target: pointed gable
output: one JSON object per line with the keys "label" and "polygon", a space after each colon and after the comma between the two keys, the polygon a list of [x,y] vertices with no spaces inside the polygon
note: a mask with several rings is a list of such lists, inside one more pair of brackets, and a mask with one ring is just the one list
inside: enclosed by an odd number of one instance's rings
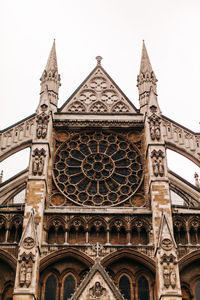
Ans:
{"label": "pointed gable", "polygon": [[117,85],[110,77],[102,67],[99,60],[97,58],[97,65],[95,68],[86,79],[75,92],[64,104],[59,111],[61,112],[74,113],[78,113],[107,114],[113,113],[114,114],[124,114],[137,113],[137,109],[124,94]]}
{"label": "pointed gable", "polygon": [[101,264],[98,258],[97,259],[90,271],[83,280],[70,300],[96,300],[94,299],[103,300],[124,300],[124,298],[119,291]]}
{"label": "pointed gable", "polygon": [[38,245],[37,232],[36,232],[34,216],[33,212],[31,212],[29,218],[27,222],[27,224],[24,230],[20,241],[19,246],[26,249],[30,249],[34,247],[35,246],[37,247]]}
{"label": "pointed gable", "polygon": [[162,248],[162,249],[167,251],[172,249],[173,248],[177,248],[176,243],[175,241],[172,233],[169,226],[165,213],[163,212],[161,217],[161,221],[159,231],[159,235],[158,240],[157,249]]}

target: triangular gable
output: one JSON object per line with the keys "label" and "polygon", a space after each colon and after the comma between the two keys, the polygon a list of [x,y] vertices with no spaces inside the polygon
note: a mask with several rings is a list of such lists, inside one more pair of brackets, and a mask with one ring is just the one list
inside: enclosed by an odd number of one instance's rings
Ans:
{"label": "triangular gable", "polygon": [[173,236],[170,229],[165,213],[163,212],[161,217],[161,221],[160,225],[159,232],[158,240],[157,249],[162,248],[162,249],[167,251],[172,249],[173,248],[177,248],[177,246]]}
{"label": "triangular gable", "polygon": [[91,300],[95,299],[102,300],[124,300],[124,297],[122,296],[117,288],[111,279],[108,274],[100,263],[98,257],[96,262],[93,266],[90,271],[87,275],[83,280],[80,285],[77,289],[75,293],[70,299],[71,300]]}
{"label": "triangular gable", "polygon": [[86,113],[99,114],[125,114],[136,113],[138,112],[136,108],[130,101],[106,72],[101,65],[97,65],[93,71],[89,75],[76,91],[72,95],[63,105],[59,110],[59,112],[75,113],[80,114]]}
{"label": "triangular gable", "polygon": [[34,214],[32,210],[29,217],[27,224],[23,232],[19,245],[19,247],[22,247],[26,249],[30,249],[36,246],[37,247],[38,247],[38,243],[37,234],[35,226]]}

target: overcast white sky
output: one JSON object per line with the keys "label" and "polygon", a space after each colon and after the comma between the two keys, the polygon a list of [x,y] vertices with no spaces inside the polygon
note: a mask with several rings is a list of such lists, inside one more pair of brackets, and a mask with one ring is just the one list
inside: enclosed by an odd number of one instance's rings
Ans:
{"label": "overcast white sky", "polygon": [[[39,100],[40,84],[39,80],[44,69],[54,38],[56,39],[57,54],[59,71],[62,85],[60,91],[59,108],[81,83],[96,65],[95,57],[100,54],[103,58],[102,65],[136,107],[139,107],[136,81],[139,71],[142,43],[144,38],[152,66],[158,80],[158,101],[163,114],[196,132],[200,131],[200,37],[200,0],[78,0],[33,0],[1,0],[0,31],[1,38],[0,63],[0,76],[1,88],[0,99],[1,103],[0,118],[0,129],[7,127],[35,112]],[[199,172],[198,168],[190,165],[190,170],[180,164],[180,176],[185,172],[185,178],[194,183],[193,175],[195,171]]]}

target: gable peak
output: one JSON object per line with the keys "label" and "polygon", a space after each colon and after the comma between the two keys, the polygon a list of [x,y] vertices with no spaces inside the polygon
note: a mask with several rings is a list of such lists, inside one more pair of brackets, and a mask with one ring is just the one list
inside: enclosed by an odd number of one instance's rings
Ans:
{"label": "gable peak", "polygon": [[137,110],[127,97],[124,94],[117,85],[107,73],[101,65],[102,56],[96,56],[97,65],[85,80],[69,99],[65,103],[60,110],[62,112],[78,113],[95,114],[109,114],[111,113],[116,114],[120,114],[137,113]]}

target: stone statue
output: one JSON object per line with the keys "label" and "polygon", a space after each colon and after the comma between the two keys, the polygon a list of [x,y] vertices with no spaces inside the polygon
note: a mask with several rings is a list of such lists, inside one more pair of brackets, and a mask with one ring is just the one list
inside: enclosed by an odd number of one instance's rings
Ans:
{"label": "stone statue", "polygon": [[26,286],[29,287],[31,283],[32,279],[32,264],[30,264],[27,266],[26,277]]}
{"label": "stone statue", "polygon": [[22,262],[20,267],[19,276],[19,282],[21,287],[23,287],[24,283],[25,285],[26,279],[26,263],[24,262]]}
{"label": "stone statue", "polygon": [[161,122],[159,117],[154,114],[152,114],[149,118],[150,134],[152,140],[160,140],[160,135],[161,137],[160,130],[160,122]]}
{"label": "stone statue", "polygon": [[164,265],[163,272],[164,285],[167,289],[170,285],[170,274],[169,267],[165,266]]}
{"label": "stone statue", "polygon": [[164,154],[162,150],[157,150],[159,151],[153,150],[151,154],[152,162],[153,172],[154,176],[159,177],[157,176],[163,177],[164,175],[164,166],[163,162]]}
{"label": "stone statue", "polygon": [[43,112],[41,115],[37,116],[37,120],[35,121],[39,124],[37,124],[36,135],[38,139],[43,138],[45,138],[47,134],[48,123],[49,121],[49,116],[47,115]]}
{"label": "stone statue", "polygon": [[176,275],[174,267],[171,267],[170,270],[170,283],[173,289],[176,287]]}
{"label": "stone statue", "polygon": [[38,150],[40,149],[35,149],[33,156],[32,171],[33,175],[42,175],[44,166],[44,157],[46,156],[45,153],[44,149]]}

